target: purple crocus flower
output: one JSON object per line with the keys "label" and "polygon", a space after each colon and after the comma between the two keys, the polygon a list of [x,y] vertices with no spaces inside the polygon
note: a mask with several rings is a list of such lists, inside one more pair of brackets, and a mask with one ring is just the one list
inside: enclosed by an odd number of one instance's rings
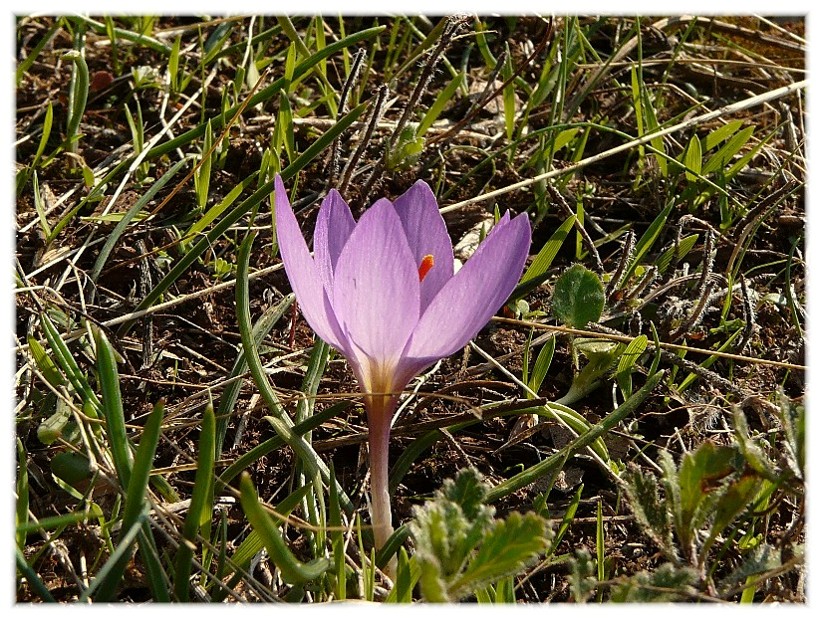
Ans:
{"label": "purple crocus flower", "polygon": [[363,392],[369,427],[371,486],[371,514],[377,548],[381,547],[392,532],[388,476],[388,446],[391,422],[400,394],[411,379],[433,363],[460,350],[472,339],[509,297],[521,275],[531,244],[530,224],[525,213],[511,219],[507,212],[461,269],[454,274],[453,247],[434,195],[427,184],[420,180],[393,202],[380,198],[356,222],[346,202],[334,188],[321,204],[314,231],[314,256],[309,251],[291,207],[281,177],[275,177],[275,214],[279,249],[289,279],[304,316],[318,336],[346,356]]}

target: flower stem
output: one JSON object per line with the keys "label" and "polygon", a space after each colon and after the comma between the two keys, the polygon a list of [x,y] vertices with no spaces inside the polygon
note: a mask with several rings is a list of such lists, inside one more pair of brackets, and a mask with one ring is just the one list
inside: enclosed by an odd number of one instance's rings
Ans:
{"label": "flower stem", "polygon": [[[369,435],[371,495],[371,520],[373,528],[376,550],[381,549],[393,532],[390,496],[388,487],[389,471],[388,463],[389,453],[390,423],[397,401],[396,397],[375,395],[367,398],[367,408],[369,431]],[[392,577],[396,560],[391,560],[385,572]]]}

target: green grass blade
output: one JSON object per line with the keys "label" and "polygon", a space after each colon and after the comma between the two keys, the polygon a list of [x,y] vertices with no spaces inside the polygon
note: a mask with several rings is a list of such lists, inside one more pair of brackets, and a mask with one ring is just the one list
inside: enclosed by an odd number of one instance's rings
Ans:
{"label": "green grass blade", "polygon": [[436,99],[422,119],[417,129],[416,133],[418,137],[422,137],[438,118],[443,111],[445,107],[452,99],[456,91],[465,80],[463,72],[460,72],[439,94]]}
{"label": "green grass blade", "polygon": [[421,567],[418,562],[414,557],[409,557],[407,552],[404,547],[400,547],[398,554],[397,574],[395,583],[384,602],[387,603],[400,603],[405,604],[413,602],[412,593],[421,576]]}
{"label": "green grass blade", "polygon": [[[247,567],[253,558],[264,546],[262,539],[257,532],[252,531],[241,543],[232,556],[232,560],[234,564],[241,568]],[[276,505],[275,510],[283,519],[289,516],[292,510],[298,506],[310,489],[310,485],[305,485],[295,490],[283,500]],[[282,521],[274,522],[277,526],[281,525]]]}
{"label": "green grass blade", "polygon": [[54,359],[63,371],[74,389],[83,399],[92,403],[97,410],[100,406],[100,401],[89,385],[87,380],[74,359],[56,327],[46,313],[40,313],[40,323],[45,337],[54,356]]}
{"label": "green grass blade", "polygon": [[63,375],[54,363],[53,359],[49,356],[44,348],[39,341],[30,336],[26,338],[29,346],[29,351],[34,359],[36,366],[47,382],[54,388],[59,388],[67,383]]}
{"label": "green grass blade", "polygon": [[329,494],[329,503],[328,520],[332,549],[334,572],[336,577],[334,595],[337,600],[343,601],[347,598],[346,575],[346,564],[344,534],[342,528],[341,508],[336,483],[335,469],[331,460],[330,467],[331,480]]}
{"label": "green grass blade", "polygon": [[[220,475],[219,480],[220,484],[228,484],[255,461],[284,446],[285,442],[277,435],[261,443],[246,453],[242,455]],[[294,426],[293,430],[297,435],[301,435],[318,427],[329,420],[338,416],[353,404],[349,401],[342,401],[310,417],[303,422]]]}
{"label": "green grass blade", "polygon": [[599,439],[636,410],[638,406],[642,403],[664,376],[664,372],[660,371],[648,378],[645,384],[620,406],[587,432],[581,435],[560,451],[552,455],[539,463],[504,481],[489,491],[485,501],[491,503],[500,499],[519,489],[529,485],[540,477],[549,473],[554,467],[565,459],[564,450],[574,454]]}
{"label": "green grass blade", "polygon": [[322,462],[318,455],[303,437],[298,435],[293,431],[292,426],[281,418],[273,416],[267,416],[263,418],[270,423],[278,435],[282,436],[293,450],[309,475],[316,480],[320,479],[320,469]]}
{"label": "green grass blade", "polygon": [[[269,381],[257,351],[253,346],[249,301],[249,294],[247,274],[250,252],[255,234],[251,234],[242,242],[237,260],[236,305],[240,333],[249,369],[262,398],[274,416],[268,418],[277,433],[285,443],[293,449],[313,474],[319,474],[324,482],[329,482],[330,477],[328,468],[312,447],[298,434],[294,432],[292,420],[284,411]],[[340,489],[340,496],[345,509],[348,513],[352,512],[353,506],[349,498]],[[315,479],[315,486],[319,487],[320,483]]]}
{"label": "green grass blade", "polygon": [[596,547],[597,569],[598,581],[605,581],[605,544],[603,520],[602,505],[603,501],[598,499],[596,514]]}
{"label": "green grass blade", "polygon": [[16,541],[18,549],[22,551],[25,547],[27,534],[26,528],[29,521],[28,513],[29,507],[29,487],[27,457],[26,451],[21,440],[17,438],[17,461],[18,471],[16,487],[16,506],[15,513]]}
{"label": "green grass blade", "polygon": [[233,204],[238,197],[258,178],[259,171],[252,173],[238,184],[217,204],[211,207],[204,215],[191,225],[189,229],[184,233],[183,239],[188,240],[200,234],[228,208]]}
{"label": "green grass blade", "polygon": [[65,143],[67,148],[73,151],[76,147],[80,123],[85,112],[89,89],[89,72],[85,59],[79,51],[73,50],[64,55],[65,59],[71,60],[74,64],[74,70],[72,74],[71,87],[69,99],[69,112],[67,122]]}
{"label": "green grass blade", "polygon": [[213,137],[212,120],[207,120],[206,127],[202,147],[202,158],[198,169],[194,176],[194,185],[198,208],[204,210],[207,205],[210,184],[213,155],[211,151],[213,144]]}
{"label": "green grass blade", "polygon": [[[716,352],[724,352],[731,348],[731,344],[742,335],[742,329],[736,331],[724,342],[717,348]],[[694,373],[689,373],[680,384],[676,388],[677,392],[682,392],[698,379],[698,375]],[[711,355],[698,365],[703,368],[708,368],[717,361],[719,357],[714,355]]]}
{"label": "green grass blade", "polygon": [[[297,403],[296,423],[302,422],[312,414],[315,406],[315,398],[331,352],[330,346],[322,340],[317,338],[311,351],[301,387],[302,398]],[[310,433],[304,435],[310,443]]]}
{"label": "green grass blade", "polygon": [[581,500],[582,494],[584,487],[582,482],[576,489],[574,494],[569,503],[565,511],[549,549],[546,553],[547,557],[553,555],[557,550],[561,542],[573,521]]}
{"label": "green grass blade", "polygon": [[115,355],[112,347],[102,330],[92,326],[97,352],[97,364],[102,396],[102,409],[106,424],[106,433],[113,461],[119,480],[123,487],[128,487],[133,464],[133,459],[126,432],[125,419],[119,383],[119,378]]}
{"label": "green grass blade", "polygon": [[[95,601],[102,601],[111,597],[122,578],[122,572],[131,552],[131,547],[140,533],[143,525],[147,518],[148,508],[146,504],[137,521],[128,529],[123,529],[123,534],[116,549],[98,572],[89,586],[80,597],[79,602],[84,603],[93,595]],[[100,597],[100,591],[107,593]]]}
{"label": "green grass blade", "polygon": [[[238,399],[242,386],[242,380],[236,379],[247,371],[247,363],[244,351],[240,351],[228,378],[230,384],[223,392],[219,400],[216,417],[216,451],[218,458],[222,453],[224,441],[227,430],[230,416]],[[295,295],[291,293],[275,306],[271,307],[257,320],[252,329],[253,346],[257,348],[273,327],[282,317],[287,310],[291,307],[295,299]]]}
{"label": "green grass blade", "polygon": [[47,105],[44,119],[42,132],[36,153],[31,165],[31,169],[36,169],[44,152],[51,134],[53,123],[53,116],[54,116],[52,104],[50,100]]}
{"label": "green grass blade", "polygon": [[35,209],[37,213],[40,225],[47,240],[51,237],[51,229],[48,223],[39,187],[39,182],[37,172],[33,170],[32,179],[32,187]]}
{"label": "green grass blade", "polygon": [[738,131],[743,126],[743,119],[736,119],[728,122],[724,125],[714,130],[707,134],[703,141],[703,152],[705,153],[711,150],[719,144],[728,139]]}
{"label": "green grass blade", "polygon": [[56,19],[54,22],[42,36],[38,42],[23,60],[19,64],[16,70],[15,77],[15,81],[18,88],[21,85],[23,77],[27,73],[42,51],[51,41],[57,31],[64,26],[61,19]]}
{"label": "green grass blade", "polygon": [[[183,256],[179,260],[163,278],[139,304],[135,310],[140,311],[146,309],[155,303],[182,274],[202,255],[211,248],[215,240],[271,194],[274,188],[275,181],[271,180],[263,185],[249,197],[232,210]],[[314,142],[299,158],[282,171],[282,180],[288,180],[300,171],[326,148],[360,116],[367,104],[362,104],[347,114],[337,123]],[[126,322],[120,328],[119,334],[124,334],[132,322]]]}
{"label": "green grass blade", "polygon": [[[591,431],[593,427],[582,415],[570,407],[556,402],[552,402],[538,408],[536,412],[540,415],[556,418],[563,424],[565,424],[578,434],[583,435]],[[602,438],[598,437],[589,445],[596,453],[602,459],[606,462],[610,460],[608,450]]]}
{"label": "green grass blade", "polygon": [[167,603],[171,601],[169,589],[169,578],[163,567],[159,551],[156,545],[150,525],[146,517],[138,536],[139,554],[145,567],[145,572],[152,598],[156,603]]}
{"label": "green grass blade", "polygon": [[240,482],[241,493],[240,498],[242,507],[254,530],[258,532],[270,557],[279,569],[285,581],[292,584],[299,584],[311,581],[319,577],[327,571],[331,564],[326,558],[320,558],[307,563],[300,562],[291,552],[286,545],[277,527],[260,504],[249,475],[244,473]]}
{"label": "green grass blade", "polygon": [[725,167],[740,150],[742,149],[752,136],[754,132],[754,126],[749,126],[734,135],[713,155],[709,159],[702,167],[702,175],[707,175]]}
{"label": "green grass blade", "polygon": [[[294,68],[294,80],[305,74],[321,61],[346,48],[374,37],[385,29],[383,25],[354,33],[329,45],[322,50],[313,54]],[[204,122],[196,127],[169,141],[155,147],[147,154],[147,158],[152,159],[163,155],[188,144],[202,136],[207,128]],[[285,78],[280,78],[258,92],[247,102],[246,109],[250,109],[278,95],[279,91],[285,86]],[[221,130],[224,126],[224,118],[232,118],[239,110],[241,106],[237,105],[219,115],[211,118],[213,131]]]}
{"label": "green grass blade", "polygon": [[32,589],[44,602],[55,603],[56,601],[37,573],[27,562],[18,546],[15,555],[17,568],[26,579],[29,585]]}
{"label": "green grass blade", "polygon": [[[141,522],[141,516],[148,507],[146,497],[150,473],[153,468],[153,461],[159,439],[164,413],[164,406],[161,400],[155,405],[146,422],[140,442],[134,457],[123,510],[122,523],[122,530],[127,531]],[[120,560],[113,565],[110,573],[104,583],[100,585],[95,596],[95,601],[107,602],[113,598],[117,586],[123,575],[127,561],[127,554],[123,554]],[[122,538],[119,544],[123,544]],[[143,556],[147,553],[143,551]]]}
{"label": "green grass blade", "polygon": [[128,227],[130,223],[170,180],[189,162],[185,159],[177,162],[146,191],[128,210],[109,235],[94,264],[90,276],[93,281],[97,280],[114,247]]}
{"label": "green grass blade", "polygon": [[176,558],[176,567],[174,580],[176,601],[187,602],[189,597],[189,581],[196,538],[203,520],[207,517],[209,521],[213,510],[208,498],[214,494],[211,489],[214,475],[215,451],[215,417],[212,405],[207,405],[204,413],[198,448],[197,466],[190,506],[182,530],[182,537]]}
{"label": "green grass blade", "polygon": [[[252,529],[232,555],[230,561],[227,563],[235,574],[230,580],[226,588],[220,587],[213,591],[212,602],[221,602],[227,595],[227,589],[231,589],[239,583],[243,576],[243,571],[247,569],[254,557],[264,549],[264,544],[258,532]],[[292,510],[298,506],[313,486],[308,484],[298,488],[275,506],[275,512],[282,517],[282,521],[274,520],[274,524],[278,526],[289,516]]]}
{"label": "green grass blade", "polygon": [[653,221],[641,237],[636,246],[632,260],[624,278],[624,282],[629,278],[636,268],[645,254],[647,253],[659,236],[674,205],[674,201],[670,201],[667,205]]}
{"label": "green grass blade", "polygon": [[511,300],[516,300],[523,297],[549,278],[547,272],[566,238],[574,227],[577,217],[573,214],[560,225],[539,252],[522,277],[511,296]]}
{"label": "green grass blade", "polygon": [[[119,38],[148,48],[165,56],[171,55],[171,48],[156,39],[141,33],[137,33],[121,28],[114,27],[112,32]],[[108,35],[108,29],[106,25],[90,18],[79,14],[75,14],[68,17],[70,20],[87,25],[93,30],[99,34],[104,35]]]}
{"label": "green grass blade", "polygon": [[665,250],[655,261],[655,265],[658,269],[658,274],[663,274],[672,262],[673,258],[678,262],[690,252],[697,242],[699,238],[699,234],[692,234],[680,239],[677,248],[672,246]]}
{"label": "green grass blade", "polygon": [[17,532],[27,534],[27,533],[41,530],[51,530],[75,524],[88,522],[102,516],[102,511],[95,503],[91,503],[83,510],[50,517],[43,518],[23,524],[19,524],[15,527]]}

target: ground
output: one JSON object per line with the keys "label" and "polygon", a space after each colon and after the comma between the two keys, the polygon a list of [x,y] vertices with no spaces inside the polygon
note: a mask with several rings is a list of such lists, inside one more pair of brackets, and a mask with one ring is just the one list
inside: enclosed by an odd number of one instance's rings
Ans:
{"label": "ground", "polygon": [[[516,602],[643,600],[718,602],[804,602],[803,426],[805,293],[804,21],[753,17],[347,17],[17,17],[16,191],[17,602],[97,600],[119,567],[111,552],[123,542],[123,521],[144,525],[108,598],[136,602],[167,599],[322,602],[340,598],[339,577],[347,562],[347,597],[383,600],[393,584],[379,573],[369,588],[369,542],[356,531],[367,527],[367,425],[355,378],[343,356],[322,346],[293,301],[275,240],[269,183],[281,171],[306,239],[311,237],[319,205],[330,188],[338,188],[357,216],[379,197],[396,198],[420,178],[428,182],[438,198],[458,258],[467,259],[498,213],[528,213],[534,231],[524,283],[470,345],[412,381],[393,431],[389,457],[399,484],[392,495],[395,524],[413,522],[444,484],[465,468],[477,468],[488,487],[516,487],[492,501],[496,521],[529,512],[544,526],[542,549],[459,599],[500,601],[509,575]],[[186,518],[196,486],[224,475],[233,463],[248,474],[262,501],[291,513],[285,546],[303,563],[326,558],[343,562],[308,584],[284,581],[280,563],[262,554],[238,567],[237,552],[252,530],[239,496],[239,475],[213,487],[191,537]],[[263,336],[256,349],[284,414],[298,422],[337,406],[309,435],[309,457],[284,445],[266,448],[276,433],[256,375],[244,361],[237,280],[248,287],[248,312]],[[569,324],[552,310],[560,276],[582,263],[605,302],[590,324]],[[596,358],[583,339],[642,344],[633,357],[612,346],[593,390],[563,400],[581,370]],[[165,404],[143,494],[124,482],[119,462],[129,451],[137,471],[156,403]],[[311,457],[330,465],[361,520],[334,507],[327,481],[318,491],[307,477]],[[635,411],[603,433],[604,451],[576,447],[576,437],[603,425],[632,395]],[[200,476],[208,404],[217,411],[215,462]],[[186,542],[193,550],[192,586],[180,586],[175,559]],[[101,348],[112,350],[122,408],[113,405]],[[430,568],[419,534],[403,541],[414,568]],[[556,453],[567,457],[551,472],[517,483]],[[248,271],[237,255],[250,230],[256,233]],[[151,510],[128,521],[131,492]],[[415,600],[432,598],[423,580],[406,594]],[[543,406],[558,399],[570,407],[571,419]],[[641,388],[658,370],[665,372],[649,393]],[[334,546],[334,524],[348,544]]]}

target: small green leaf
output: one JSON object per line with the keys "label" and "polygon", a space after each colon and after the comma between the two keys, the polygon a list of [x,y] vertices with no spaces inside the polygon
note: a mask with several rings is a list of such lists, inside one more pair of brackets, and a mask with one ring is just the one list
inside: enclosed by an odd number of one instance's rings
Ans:
{"label": "small green leaf", "polygon": [[706,135],[703,145],[703,151],[707,152],[736,133],[738,129],[740,129],[744,120],[738,119],[729,122]]}
{"label": "small green leaf", "polygon": [[699,179],[698,175],[700,174],[702,167],[702,160],[701,141],[697,136],[693,136],[690,141],[685,154],[684,162],[687,168],[685,175],[686,179],[691,182],[695,182]]}
{"label": "small green leaf", "polygon": [[626,347],[620,357],[616,371],[616,379],[620,388],[623,392],[625,398],[630,397],[632,390],[632,369],[638,359],[644,352],[648,344],[648,340],[647,336],[642,334],[632,340]]}
{"label": "small green leaf", "polygon": [[564,241],[575,224],[577,216],[572,214],[552,235],[539,252],[522,277],[520,282],[512,294],[511,299],[520,298],[545,281],[548,276],[547,272],[558,253]]}
{"label": "small green leaf", "polygon": [[640,572],[628,579],[625,583],[614,586],[612,592],[611,601],[622,603],[655,602],[664,602],[683,601],[689,598],[687,594],[692,586],[697,582],[697,574],[693,569],[683,566],[677,566],[670,563],[664,563],[655,572]]}
{"label": "small green leaf", "polygon": [[85,186],[90,189],[96,184],[96,179],[93,170],[87,165],[83,163],[81,166],[81,169]]}
{"label": "small green leaf", "polygon": [[683,519],[691,524],[697,508],[710,492],[716,489],[720,482],[735,470],[733,463],[738,453],[735,448],[716,445],[711,442],[704,442],[695,451],[686,453],[682,459],[678,475],[681,493],[681,506]]}
{"label": "small green leaf", "polygon": [[567,129],[559,133],[555,139],[552,148],[553,152],[556,153],[570,143],[581,130],[580,126],[575,128]]}
{"label": "small green leaf", "polygon": [[463,574],[452,584],[450,592],[451,597],[460,598],[478,588],[491,584],[505,576],[518,573],[535,560],[547,548],[546,524],[545,520],[531,512],[524,515],[514,511],[504,521],[498,521],[484,539],[479,550]]}
{"label": "small green leaf", "polygon": [[725,168],[735,155],[742,149],[752,136],[754,132],[754,126],[749,126],[732,136],[725,145],[720,148],[702,167],[702,175],[706,175],[717,171],[718,169]]}
{"label": "small green leaf", "polygon": [[699,239],[699,234],[692,234],[680,239],[677,248],[674,245],[666,249],[655,261],[655,265],[658,269],[658,273],[662,274],[667,270],[673,259],[679,261],[689,253],[695,245]]}
{"label": "small green leaf", "polygon": [[654,475],[644,472],[635,464],[629,466],[623,476],[625,483],[624,487],[629,504],[636,520],[645,532],[664,552],[669,558],[676,559],[676,550],[674,546],[668,512],[666,503],[660,497],[658,483]]}
{"label": "small green leaf", "polygon": [[744,556],[742,562],[730,574],[720,581],[718,587],[724,591],[729,589],[744,581],[751,576],[769,571],[780,567],[782,563],[779,549],[764,543],[751,550],[748,555]]}
{"label": "small green leaf", "polygon": [[597,322],[600,318],[603,310],[605,299],[604,289],[599,277],[591,271],[579,264],[575,264],[564,272],[556,282],[553,297],[553,312],[559,320],[575,328],[584,328],[590,322]]}
{"label": "small green leaf", "polygon": [[50,416],[42,421],[37,429],[37,437],[40,442],[45,445],[49,445],[64,435],[66,428],[72,421],[71,409],[61,398],[57,398],[56,407],[56,411]]}
{"label": "small green leaf", "polygon": [[49,464],[52,472],[55,476],[72,486],[77,486],[77,484],[90,479],[92,475],[88,458],[78,453],[66,451],[58,453],[52,458]]}
{"label": "small green leaf", "polygon": [[750,506],[760,490],[761,480],[756,474],[747,474],[730,484],[720,497],[714,509],[714,514],[710,534],[710,542],[716,538],[738,516]]}
{"label": "small green leaf", "polygon": [[576,603],[585,603],[592,594],[597,586],[597,578],[595,577],[596,567],[594,561],[586,548],[575,549],[575,555],[570,561],[570,578],[569,576],[571,594]]}
{"label": "small green leaf", "polygon": [[488,490],[481,474],[473,467],[460,470],[456,479],[446,479],[440,491],[442,496],[460,506],[465,516],[472,521],[482,517],[485,508],[483,504]]}
{"label": "small green leaf", "polygon": [[528,381],[528,386],[533,392],[538,393],[549,370],[554,353],[556,344],[556,338],[552,337],[543,345],[537,357]]}

